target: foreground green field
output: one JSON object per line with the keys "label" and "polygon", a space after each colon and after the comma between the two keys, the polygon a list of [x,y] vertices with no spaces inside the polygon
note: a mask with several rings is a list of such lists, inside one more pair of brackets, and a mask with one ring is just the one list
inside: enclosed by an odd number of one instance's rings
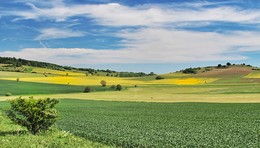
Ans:
{"label": "foreground green field", "polygon": [[25,129],[11,123],[4,115],[2,109],[9,106],[7,102],[0,102],[0,143],[1,147],[108,147],[105,145],[124,147],[243,147],[258,148],[260,145],[260,104],[235,104],[203,103],[158,103],[124,102],[98,101],[91,101],[70,99],[61,100],[57,107],[60,113],[60,117],[55,127],[50,131],[35,136],[26,133]]}
{"label": "foreground green field", "polygon": [[81,137],[106,144],[127,147],[214,147],[245,147],[256,148],[260,146],[260,104],[220,104],[198,103],[145,103],[123,102],[95,101],[73,100],[62,100],[57,107],[62,116],[61,120],[56,125],[62,130],[69,131],[74,134]]}

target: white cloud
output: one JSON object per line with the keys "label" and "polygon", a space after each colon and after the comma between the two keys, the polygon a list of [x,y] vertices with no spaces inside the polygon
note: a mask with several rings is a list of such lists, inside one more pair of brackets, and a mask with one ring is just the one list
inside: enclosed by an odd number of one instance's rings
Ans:
{"label": "white cloud", "polygon": [[260,11],[258,10],[242,9],[234,7],[227,6],[209,7],[205,8],[203,7],[199,7],[195,9],[184,7],[168,7],[164,5],[158,5],[138,6],[132,7],[121,5],[117,3],[100,4],[90,5],[92,4],[78,5],[75,4],[70,6],[62,5],[58,5],[51,7],[46,7],[40,8],[29,2],[29,4],[33,10],[24,11],[24,10],[13,13],[11,14],[19,17],[15,20],[24,19],[48,19],[58,21],[66,21],[68,18],[76,16],[82,16],[94,19],[98,23],[102,25],[111,26],[158,26],[173,23],[183,22],[204,21],[225,21],[229,22],[250,23],[260,23]]}
{"label": "white cloud", "polygon": [[27,48],[20,51],[8,51],[0,52],[1,56],[15,57],[51,62],[65,65],[88,64],[98,64],[121,63],[174,63],[187,62],[210,61],[220,61],[243,60],[248,58],[242,54],[245,52],[241,47],[252,47],[252,51],[260,51],[260,43],[258,42],[260,39],[259,33],[247,32],[233,32],[227,35],[217,33],[203,32],[193,32],[187,31],[169,30],[158,28],[149,28],[145,29],[141,29],[134,31],[124,31],[118,35],[126,39],[122,44],[128,48],[117,50],[99,50],[80,48]]}
{"label": "white cloud", "polygon": [[[171,29],[177,26],[207,26],[213,21],[221,21],[243,23],[260,23],[260,10],[241,9],[234,7],[230,7],[220,5],[216,7],[203,7],[214,4],[208,3],[193,5],[188,5],[188,7],[180,7],[160,5],[151,5],[130,7],[114,3],[94,5],[87,4],[83,5],[75,5],[67,6],[61,0],[57,0],[57,5],[48,5],[40,4],[33,0],[28,0],[28,5],[33,9],[29,10],[20,10],[14,13],[10,14],[19,17],[15,20],[24,19],[43,20],[66,21],[72,17],[79,16],[93,19],[97,24],[108,26],[145,26],[138,29],[124,30],[115,34],[124,40],[120,43],[125,47],[123,49],[113,50],[106,49],[102,50],[89,49],[85,48],[49,48],[43,44],[43,48],[26,48],[19,51],[6,51],[0,52],[0,55],[5,56],[52,62],[65,65],[88,64],[127,63],[174,63],[187,62],[231,60],[242,60],[248,58],[242,54],[251,51],[260,51],[260,37],[259,32],[231,32],[224,34],[213,32],[199,32]],[[56,28],[49,28],[40,30],[41,34],[34,39],[37,40],[43,40],[84,36],[85,32],[66,29],[64,30]],[[197,7],[193,10],[189,7]],[[171,27],[165,28],[170,24]]]}
{"label": "white cloud", "polygon": [[79,31],[74,31],[66,29],[49,28],[41,30],[40,29],[41,34],[34,39],[37,40],[47,40],[52,39],[65,38],[76,37],[80,37],[85,35],[85,32]]}

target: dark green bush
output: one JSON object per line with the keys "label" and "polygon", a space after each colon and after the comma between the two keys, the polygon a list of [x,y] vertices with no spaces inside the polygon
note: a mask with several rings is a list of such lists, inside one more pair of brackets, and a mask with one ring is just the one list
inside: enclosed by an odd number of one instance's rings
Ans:
{"label": "dark green bush", "polygon": [[55,122],[57,119],[57,112],[54,108],[55,106],[59,101],[55,99],[45,98],[47,99],[33,99],[31,96],[29,99],[25,99],[20,97],[20,98],[15,99],[10,101],[11,107],[11,109],[7,111],[7,116],[14,122],[18,124],[27,128],[29,132],[33,133],[31,134],[36,134],[41,131],[45,131],[49,129]]}
{"label": "dark green bush", "polygon": [[107,81],[103,80],[100,82],[103,87],[107,86],[106,85],[106,82]]}
{"label": "dark green bush", "polygon": [[89,87],[85,87],[84,92],[85,93],[90,93],[91,92],[91,88]]}
{"label": "dark green bush", "polygon": [[122,87],[119,83],[116,87],[117,92],[118,91],[121,91],[122,89]]}
{"label": "dark green bush", "polygon": [[6,93],[5,96],[12,96],[12,93]]}
{"label": "dark green bush", "polygon": [[158,80],[165,79],[161,76],[159,75],[154,79]]}

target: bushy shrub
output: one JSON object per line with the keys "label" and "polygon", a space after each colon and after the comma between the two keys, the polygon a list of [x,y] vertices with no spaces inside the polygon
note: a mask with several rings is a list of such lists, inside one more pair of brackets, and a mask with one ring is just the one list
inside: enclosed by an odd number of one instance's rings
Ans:
{"label": "bushy shrub", "polygon": [[12,96],[12,93],[6,93],[5,96]]}
{"label": "bushy shrub", "polygon": [[106,85],[106,82],[107,81],[103,80],[100,82],[103,87],[107,86]]}
{"label": "bushy shrub", "polygon": [[158,80],[165,79],[161,76],[159,75],[154,79]]}
{"label": "bushy shrub", "polygon": [[85,87],[84,92],[85,93],[90,93],[91,92],[91,88],[89,87]]}
{"label": "bushy shrub", "polygon": [[122,87],[119,83],[116,87],[117,92],[118,91],[121,91],[122,89]]}
{"label": "bushy shrub", "polygon": [[10,101],[11,107],[11,109],[7,111],[7,116],[14,122],[18,124],[27,128],[29,132],[33,134],[37,134],[38,132],[47,130],[54,124],[57,119],[57,112],[54,108],[55,106],[59,101],[55,99],[45,98],[47,99],[33,99],[31,96],[29,99],[25,99],[20,97],[20,98],[15,99]]}

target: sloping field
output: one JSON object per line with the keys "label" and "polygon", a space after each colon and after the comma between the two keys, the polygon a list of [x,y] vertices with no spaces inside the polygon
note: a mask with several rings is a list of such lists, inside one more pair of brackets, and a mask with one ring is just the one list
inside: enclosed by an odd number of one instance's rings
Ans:
{"label": "sloping field", "polygon": [[219,79],[215,78],[172,78],[174,79],[170,79],[156,80],[150,82],[153,84],[169,84],[184,85],[189,85],[200,84],[204,84],[211,83]]}
{"label": "sloping field", "polygon": [[64,71],[54,70],[42,68],[33,68],[32,72],[35,73],[47,74],[51,74],[65,76],[85,76],[85,73],[76,72],[70,71]]}
{"label": "sloping field", "polygon": [[202,73],[197,74],[196,76],[201,77],[216,77],[220,78],[232,76],[245,76],[251,73],[252,72],[252,68],[244,67],[234,67],[230,68],[226,68],[214,69],[210,71]]}
{"label": "sloping field", "polygon": [[14,72],[12,72],[0,71],[0,78],[21,78],[36,77],[42,77],[43,75],[42,74],[28,73]]}
{"label": "sloping field", "polygon": [[252,72],[249,74],[244,77],[246,78],[260,78],[260,71],[255,71],[253,72]]}

